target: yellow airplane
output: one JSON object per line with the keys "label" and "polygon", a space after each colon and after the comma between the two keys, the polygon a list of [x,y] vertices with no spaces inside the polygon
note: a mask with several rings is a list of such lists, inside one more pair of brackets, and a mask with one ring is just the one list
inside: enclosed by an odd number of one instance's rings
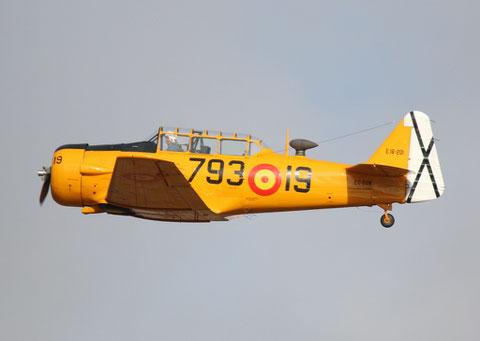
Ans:
{"label": "yellow airplane", "polygon": [[161,128],[150,140],[135,143],[102,145],[74,144],[61,146],[55,151],[51,166],[37,173],[44,180],[39,203],[44,201],[50,187],[55,201],[61,205],[82,207],[83,214],[106,213],[164,221],[193,222],[226,221],[228,216],[268,212],[378,205],[384,210],[380,220],[383,227],[392,227],[395,218],[388,212],[394,203],[411,203],[437,199],[444,191],[444,184],[430,123],[429,117],[422,112],[412,111],[406,115],[373,155],[364,163],[353,165],[310,159],[305,156],[305,150],[318,146],[315,142],[299,139],[290,141],[290,146],[296,151],[295,156],[288,156],[288,143],[284,154],[279,154],[266,147],[261,140],[249,135],[175,128]]}

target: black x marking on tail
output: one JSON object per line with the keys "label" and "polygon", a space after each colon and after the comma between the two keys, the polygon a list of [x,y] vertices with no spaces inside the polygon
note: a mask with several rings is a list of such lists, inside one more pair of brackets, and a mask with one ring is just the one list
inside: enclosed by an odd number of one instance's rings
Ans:
{"label": "black x marking on tail", "polygon": [[423,171],[425,167],[427,167],[430,177],[437,199],[440,195],[432,169],[428,158],[434,146],[434,142],[433,135],[427,149],[425,149],[415,117],[413,112],[410,112],[410,114],[414,127],[419,144],[423,154],[424,158],[415,178],[413,185],[406,201],[409,203],[411,202],[413,196]]}

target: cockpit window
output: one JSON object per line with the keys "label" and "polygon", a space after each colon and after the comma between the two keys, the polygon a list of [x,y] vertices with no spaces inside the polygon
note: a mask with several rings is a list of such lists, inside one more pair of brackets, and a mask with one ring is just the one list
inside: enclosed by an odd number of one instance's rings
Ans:
{"label": "cockpit window", "polygon": [[247,141],[240,140],[222,139],[220,142],[219,154],[230,155],[244,156],[246,152]]}
{"label": "cockpit window", "polygon": [[250,156],[256,154],[262,150],[262,148],[257,144],[253,142],[250,142],[249,145],[249,150],[248,155]]}
{"label": "cockpit window", "polygon": [[190,147],[190,152],[192,153],[207,154],[214,154],[216,153],[217,145],[217,141],[219,141],[215,138],[201,137],[197,137],[193,136],[192,141]]}
{"label": "cockpit window", "polygon": [[184,152],[188,150],[190,136],[178,135],[168,132],[161,135],[160,146],[160,150],[165,151]]}
{"label": "cockpit window", "polygon": [[251,136],[251,140],[256,141],[263,147],[261,148],[267,148],[267,149],[269,148],[267,144],[262,140],[257,137],[253,136]]}

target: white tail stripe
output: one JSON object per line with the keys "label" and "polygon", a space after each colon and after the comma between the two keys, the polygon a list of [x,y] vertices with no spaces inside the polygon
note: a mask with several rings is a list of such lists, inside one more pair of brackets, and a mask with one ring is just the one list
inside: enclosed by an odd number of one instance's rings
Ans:
{"label": "white tail stripe", "polygon": [[[443,178],[441,172],[429,119],[427,115],[421,112],[415,111],[406,115],[405,120],[405,126],[410,126],[416,132],[411,137],[409,159],[409,163],[408,167],[410,172],[407,177],[407,188],[406,203],[430,200],[437,198],[443,193],[444,189]],[[426,149],[424,141],[429,141]]]}
{"label": "white tail stripe", "polygon": [[411,119],[413,123],[414,129],[424,158],[422,163],[418,171],[414,182],[407,199],[407,202],[410,203],[414,194],[423,171],[426,165],[428,170],[430,177],[437,199],[440,195],[429,159],[428,159],[434,145],[434,139],[432,135],[427,151],[425,149],[421,135],[413,112],[410,112]]}

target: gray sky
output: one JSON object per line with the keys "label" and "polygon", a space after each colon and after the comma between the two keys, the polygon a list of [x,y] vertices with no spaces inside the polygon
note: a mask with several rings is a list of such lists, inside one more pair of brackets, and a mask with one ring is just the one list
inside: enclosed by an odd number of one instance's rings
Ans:
{"label": "gray sky", "polygon": [[[0,339],[7,340],[370,340],[478,340],[480,336],[479,228],[476,202],[479,187],[472,173],[478,170],[479,83],[480,27],[477,1],[341,1],[336,3],[313,1],[172,1],[5,1],[0,1],[0,151],[4,156],[1,169],[0,284]],[[60,207],[49,197],[41,209],[38,204],[41,183],[35,172],[50,161],[54,148],[66,143],[102,143],[129,142],[145,138],[162,124],[252,133],[264,139],[274,150],[283,148],[286,127],[292,135],[318,141],[400,119],[412,109],[425,111],[436,122],[433,126],[446,186],[444,197],[428,203],[394,206],[395,226],[388,231],[379,225],[380,208],[358,208],[258,215],[225,223],[195,224],[166,223],[104,215],[83,216],[78,208]],[[355,164],[366,160],[395,126],[390,126],[319,146],[308,155],[315,158]]]}

